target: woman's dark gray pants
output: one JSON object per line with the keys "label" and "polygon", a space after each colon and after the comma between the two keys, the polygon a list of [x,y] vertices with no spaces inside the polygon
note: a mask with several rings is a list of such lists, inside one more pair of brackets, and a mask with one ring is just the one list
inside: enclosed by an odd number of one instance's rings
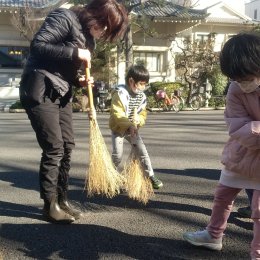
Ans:
{"label": "woman's dark gray pants", "polygon": [[52,101],[46,97],[42,104],[31,106],[26,106],[26,111],[31,122],[31,124],[36,134],[37,140],[42,150],[42,154],[39,173],[40,193],[41,198],[45,200],[50,201],[53,196],[57,194],[58,189],[61,189],[65,191],[68,189],[69,173],[72,149],[75,147],[72,123],[72,104],[69,102],[61,106],[60,100]]}

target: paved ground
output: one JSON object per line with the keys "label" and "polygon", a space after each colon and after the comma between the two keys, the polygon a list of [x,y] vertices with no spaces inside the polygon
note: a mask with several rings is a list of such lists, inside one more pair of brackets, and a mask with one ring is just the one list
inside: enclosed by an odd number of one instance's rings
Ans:
{"label": "paved ground", "polygon": [[[183,111],[179,113],[149,113],[147,125],[141,130],[152,160],[156,175],[162,179],[165,185],[163,189],[159,190],[146,206],[141,205],[123,194],[111,199],[99,197],[88,198],[84,190],[84,183],[88,160],[88,131],[89,123],[85,113],[74,113],[74,125],[77,145],[74,153],[71,174],[70,195],[75,206],[82,209],[85,217],[71,225],[56,225],[45,222],[41,215],[42,202],[39,198],[38,187],[38,164],[40,152],[25,114],[0,113],[0,224],[0,259],[12,260],[17,259],[140,259],[217,259],[226,259],[243,260],[249,259],[249,245],[252,238],[252,224],[251,220],[239,218],[236,212],[237,207],[246,205],[247,201],[244,192],[238,197],[226,231],[223,251],[217,252],[193,247],[182,240],[182,232],[189,230],[195,230],[204,228],[210,216],[214,188],[218,181],[221,166],[219,159],[224,142],[227,138],[225,126],[223,120],[223,111]],[[98,114],[99,125],[109,149],[111,148],[110,133],[107,128],[108,114]]]}

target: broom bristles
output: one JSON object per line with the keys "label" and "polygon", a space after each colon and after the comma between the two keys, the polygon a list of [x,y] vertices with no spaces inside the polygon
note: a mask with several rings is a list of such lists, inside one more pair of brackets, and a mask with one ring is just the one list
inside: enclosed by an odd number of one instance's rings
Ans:
{"label": "broom bristles", "polygon": [[119,173],[116,169],[112,161],[111,156],[107,148],[104,140],[96,120],[92,119],[90,122],[90,144],[89,151],[90,149],[89,163],[89,168],[87,172],[87,175],[85,187],[89,196],[96,194],[101,195],[111,198],[120,193],[120,189],[125,181],[124,176]]}
{"label": "broom bristles", "polygon": [[147,204],[149,200],[154,194],[153,188],[151,183],[148,177],[144,176],[143,168],[142,167],[139,160],[132,154],[130,158],[124,168],[123,175],[125,176],[126,180],[126,188],[129,198],[131,198],[140,202],[144,204]]}

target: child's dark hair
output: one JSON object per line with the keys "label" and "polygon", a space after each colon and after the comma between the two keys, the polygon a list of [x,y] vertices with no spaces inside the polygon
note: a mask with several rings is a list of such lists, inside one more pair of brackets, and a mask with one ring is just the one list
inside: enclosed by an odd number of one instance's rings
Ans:
{"label": "child's dark hair", "polygon": [[228,77],[232,79],[240,79],[249,75],[260,77],[260,34],[258,33],[249,32],[247,33],[241,33],[230,38],[225,44],[221,52],[220,57],[220,64],[222,73]]}
{"label": "child's dark hair", "polygon": [[126,75],[126,77],[125,79],[127,84],[130,78],[134,78],[133,79],[137,84],[137,82],[142,81],[148,83],[149,81],[149,73],[147,69],[142,65],[134,65],[130,67]]}

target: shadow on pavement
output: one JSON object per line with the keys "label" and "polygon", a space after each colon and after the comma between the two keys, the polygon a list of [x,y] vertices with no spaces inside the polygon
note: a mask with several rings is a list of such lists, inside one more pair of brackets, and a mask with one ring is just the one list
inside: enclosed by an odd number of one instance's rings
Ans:
{"label": "shadow on pavement", "polygon": [[[185,242],[181,240],[174,240],[162,238],[151,237],[132,235],[107,227],[95,225],[82,225],[75,224],[63,226],[64,225],[41,224],[26,225],[10,224],[3,224],[1,228],[1,235],[2,239],[16,243],[21,243],[23,255],[28,258],[39,259],[92,259],[103,259],[102,256],[108,259],[120,259],[119,255],[131,257],[133,259],[169,259],[182,260],[190,258],[177,257],[179,248],[183,247]],[[10,252],[3,252],[3,255],[11,257],[12,253]],[[175,256],[171,257],[174,251]],[[0,246],[3,248],[3,244]]]}
{"label": "shadow on pavement", "polygon": [[[19,188],[38,191],[38,172],[30,171],[22,169],[10,168],[10,171],[2,171],[0,175],[0,180],[11,183],[12,186]],[[167,169],[153,169],[157,172],[164,174],[168,174],[184,176],[188,176],[201,178],[211,180],[219,180],[220,171],[215,169],[187,169],[183,170]],[[70,177],[70,184],[78,187],[82,189],[84,188],[84,180],[79,179]]]}
{"label": "shadow on pavement", "polygon": [[169,169],[163,169],[157,168],[153,171],[165,174],[169,174],[176,175],[185,176],[194,177],[211,180],[219,180],[221,170],[211,169],[187,169],[183,170]]}
{"label": "shadow on pavement", "polygon": [[11,185],[11,186],[23,189],[30,190],[38,190],[39,182],[38,177],[38,173],[36,172],[31,171],[19,170],[16,168],[12,169],[11,167],[8,171],[1,171],[0,174],[0,180],[5,182],[9,182]]}
{"label": "shadow on pavement", "polygon": [[0,201],[0,216],[26,218],[34,219],[43,220],[41,210],[36,207],[32,206],[24,205],[8,202]]}

